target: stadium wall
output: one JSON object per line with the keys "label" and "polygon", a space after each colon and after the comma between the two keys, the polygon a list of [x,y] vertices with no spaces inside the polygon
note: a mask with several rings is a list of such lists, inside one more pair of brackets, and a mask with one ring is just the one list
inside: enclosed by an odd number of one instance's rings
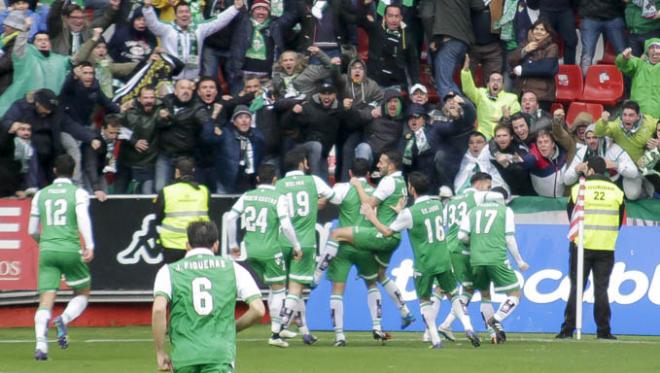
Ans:
{"label": "stadium wall", "polygon": [[[93,278],[93,301],[90,313],[78,321],[83,325],[144,325],[150,322],[149,300],[154,276],[163,259],[155,247],[155,233],[152,226],[152,197],[130,197],[112,198],[104,203],[92,201],[91,211],[97,250],[95,259],[90,266]],[[511,205],[516,213],[517,234],[522,254],[532,267],[527,273],[520,274],[524,295],[520,308],[506,326],[510,331],[555,332],[561,322],[569,285],[566,270],[568,266],[568,254],[566,238],[567,222],[564,199],[532,198],[516,198]],[[660,319],[654,317],[660,310],[660,256],[657,252],[660,239],[660,200],[627,204],[627,225],[623,228],[617,247],[616,262],[610,288],[615,333],[660,335]],[[37,246],[27,233],[30,200],[0,200],[0,304],[25,303],[30,305],[0,306],[0,327],[32,325],[38,254]],[[370,328],[365,289],[353,271],[350,278],[345,299],[347,307],[346,330],[365,330]],[[406,236],[393,258],[390,274],[404,291],[404,298],[412,303],[417,314],[412,279],[412,254]],[[309,302],[309,323],[312,328],[331,330],[329,311],[329,283],[325,281],[315,291]],[[330,208],[321,212],[317,226],[320,245],[325,244],[337,210]],[[222,228],[223,215],[237,197],[213,198],[211,206],[212,216]],[[397,331],[399,325],[398,312],[384,295],[384,328]],[[587,333],[595,328],[591,319],[592,292],[589,285],[586,293],[585,326]],[[477,305],[471,305],[471,315],[479,315]],[[419,320],[412,328],[420,331],[423,325]],[[119,299],[135,303],[111,303]],[[448,312],[449,306],[445,305],[441,317]],[[226,252],[226,242],[222,242],[223,252]]]}

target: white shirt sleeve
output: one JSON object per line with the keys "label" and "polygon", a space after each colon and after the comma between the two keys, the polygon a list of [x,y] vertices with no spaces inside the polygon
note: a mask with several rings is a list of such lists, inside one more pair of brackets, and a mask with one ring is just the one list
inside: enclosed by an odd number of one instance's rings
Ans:
{"label": "white shirt sleeve", "polygon": [[205,22],[199,24],[199,36],[202,41],[208,36],[222,29],[228,25],[239,13],[235,6],[231,6],[225,10],[214,18],[209,19]]}
{"label": "white shirt sleeve", "polygon": [[151,32],[158,36],[163,36],[165,35],[174,28],[172,26],[165,23],[159,21],[157,16],[153,7],[148,7],[144,6],[143,9],[143,13],[145,20],[146,25]]}
{"label": "white shirt sleeve", "polygon": [[244,196],[241,196],[235,203],[232,207],[231,210],[236,212],[239,215],[243,212],[244,208]]}
{"label": "white shirt sleeve", "polygon": [[335,205],[340,205],[343,201],[347,195],[351,187],[350,183],[337,183],[333,188],[333,192],[334,194],[332,198],[330,199],[330,203],[334,204]]}
{"label": "white shirt sleeve", "polygon": [[235,262],[233,262],[236,282],[237,290],[237,294],[238,298],[248,303],[255,298],[261,298],[261,292],[255,281],[247,270],[243,267]]}
{"label": "white shirt sleeve", "polygon": [[390,176],[385,176],[379,183],[376,189],[373,194],[373,197],[377,198],[381,202],[394,193],[395,189],[395,183],[394,179]]}
{"label": "white shirt sleeve", "polygon": [[171,301],[172,295],[172,290],[171,279],[169,267],[167,264],[161,267],[157,273],[154,284],[154,296],[159,295],[165,295],[168,299],[168,301]]}
{"label": "white shirt sleeve", "polygon": [[39,208],[38,204],[40,193],[41,192],[37,192],[34,196],[31,202],[31,207],[29,223],[28,234],[33,235],[38,234],[39,228]]}
{"label": "white shirt sleeve", "polygon": [[75,209],[77,218],[78,228],[82,236],[87,250],[94,250],[95,245],[92,233],[92,229],[91,220],[89,216],[89,195],[84,189],[77,189],[75,195],[76,201],[76,205]]}
{"label": "white shirt sleeve", "polygon": [[396,232],[400,232],[405,229],[409,229],[412,228],[413,224],[412,214],[408,208],[406,208],[399,213],[396,218],[389,226],[391,230]]}
{"label": "white shirt sleeve", "polygon": [[282,232],[285,236],[291,243],[294,248],[299,248],[300,246],[299,242],[297,238],[295,230],[292,224],[290,219],[287,198],[283,195],[279,197],[277,205],[277,212]]}
{"label": "white shirt sleeve", "polygon": [[469,236],[471,232],[471,225],[470,223],[469,212],[461,221],[458,234],[457,237],[460,241],[465,242],[469,242]]}
{"label": "white shirt sleeve", "polygon": [[482,204],[485,200],[486,195],[490,192],[486,191],[475,191],[473,194],[473,195],[476,205],[478,205]]}
{"label": "white shirt sleeve", "polygon": [[332,198],[334,193],[332,188],[325,183],[322,179],[312,174],[313,178],[319,198],[325,198],[329,200]]}
{"label": "white shirt sleeve", "polygon": [[507,207],[506,209],[505,226],[505,235],[515,235],[515,216],[511,208]]}

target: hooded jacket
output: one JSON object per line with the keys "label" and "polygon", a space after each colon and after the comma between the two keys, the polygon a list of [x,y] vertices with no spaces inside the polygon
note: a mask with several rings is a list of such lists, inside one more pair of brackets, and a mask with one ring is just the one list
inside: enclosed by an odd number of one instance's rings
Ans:
{"label": "hooded jacket", "polygon": [[656,43],[660,44],[660,38],[652,38],[645,41],[645,54],[641,58],[633,56],[628,60],[624,59],[622,53],[617,56],[615,62],[617,66],[623,73],[632,77],[632,81],[631,94],[630,98],[638,103],[642,112],[657,119],[660,118],[660,63],[651,64],[648,57],[650,46]]}
{"label": "hooded jacket", "polygon": [[640,118],[631,130],[624,129],[620,118],[606,122],[600,119],[596,122],[595,135],[601,137],[606,136],[611,138],[622,148],[626,151],[635,162],[643,155],[648,139],[652,137],[656,130],[657,119],[642,113]]}
{"label": "hooded jacket", "polygon": [[[306,97],[311,97],[316,90],[318,81],[328,78],[335,67],[330,61],[330,58],[321,50],[317,56],[322,65],[315,65],[309,64],[299,73],[294,72],[291,76],[278,64],[274,65],[272,73],[272,80],[273,92],[276,98],[288,98],[295,97],[302,94]],[[288,87],[285,81],[287,79],[292,79]]]}
{"label": "hooded jacket", "polygon": [[[348,98],[353,100],[351,108],[347,112],[347,127],[356,128],[360,128],[369,121],[373,119],[371,112],[376,103],[380,103],[383,98],[383,89],[373,80],[366,75],[366,64],[363,60],[356,58],[348,64],[347,73],[342,75],[339,80],[339,101]],[[352,66],[359,63],[365,68],[365,75],[362,82],[357,83],[352,80],[350,74],[350,70]]]}
{"label": "hooded jacket", "polygon": [[157,44],[156,36],[147,28],[143,31],[136,30],[133,26],[135,19],[143,16],[141,8],[138,8],[131,17],[129,23],[123,26],[119,26],[108,43],[108,52],[114,61],[118,63],[134,62],[138,63],[149,57]]}
{"label": "hooded jacket", "polygon": [[539,196],[550,197],[560,197],[564,195],[565,188],[563,175],[567,164],[567,152],[559,145],[555,143],[555,151],[550,158],[543,157],[540,152],[536,144],[532,144],[529,153],[523,157],[522,167],[530,172],[532,185],[534,189]]}
{"label": "hooded jacket", "polygon": [[[405,110],[403,101],[398,90],[388,89],[384,93],[381,109],[382,116],[373,120],[367,124],[364,130],[364,135],[366,142],[370,145],[375,159],[377,159],[380,153],[389,149],[398,147],[402,139],[403,128],[405,120],[404,116]],[[387,103],[394,98],[398,100],[400,109],[394,116],[390,116],[387,109]]]}

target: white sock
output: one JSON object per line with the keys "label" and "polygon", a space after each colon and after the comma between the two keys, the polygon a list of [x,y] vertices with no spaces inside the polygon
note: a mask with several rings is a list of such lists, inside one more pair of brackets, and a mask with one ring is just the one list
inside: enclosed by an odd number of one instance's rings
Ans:
{"label": "white sock", "polygon": [[331,261],[336,257],[338,250],[338,244],[335,240],[328,239],[323,251],[321,254],[321,258],[322,258],[315,268],[314,277],[314,283],[316,284],[320,283],[322,276],[323,272],[327,269]]}
{"label": "white sock", "polygon": [[464,297],[460,296],[455,296],[452,300],[452,311],[460,321],[466,331],[470,330],[474,330],[470,319],[467,313],[466,305],[467,303]]}
{"label": "white sock", "polygon": [[36,349],[38,349],[47,354],[48,350],[47,336],[48,332],[48,323],[51,317],[51,311],[48,309],[42,309],[37,310],[34,317],[35,327],[36,345]]}
{"label": "white sock", "polygon": [[296,319],[297,325],[300,333],[304,335],[310,333],[307,327],[306,318],[306,304],[304,300],[300,299],[295,309]]}
{"label": "white sock", "polygon": [[493,316],[495,312],[492,304],[490,299],[482,299],[481,303],[480,304],[480,311],[484,320],[484,322],[487,322]]}
{"label": "white sock", "polygon": [[345,339],[344,331],[343,329],[344,323],[343,314],[344,312],[343,297],[342,295],[331,295],[330,300],[331,317],[336,340]]}
{"label": "white sock", "polygon": [[441,300],[440,296],[436,293],[432,293],[434,294],[431,297],[431,302],[433,311],[434,319],[435,320],[437,320],[437,317],[441,308]]}
{"label": "white sock", "polygon": [[284,305],[280,314],[281,322],[284,327],[288,327],[292,320],[294,315],[294,312],[300,300],[298,296],[291,294],[287,294]]}
{"label": "white sock", "polygon": [[480,303],[480,311],[483,319],[486,324],[487,330],[492,333],[492,329],[489,325],[488,327],[487,321],[493,316],[495,312],[491,302],[490,298],[482,298],[481,302]]}
{"label": "white sock", "polygon": [[420,310],[422,314],[425,323],[431,339],[432,344],[435,345],[440,343],[440,338],[436,326],[435,316],[433,312],[433,305],[429,302],[424,302],[420,304]]}
{"label": "white sock", "polygon": [[497,312],[495,313],[494,318],[498,321],[502,321],[511,315],[520,302],[519,297],[515,296],[508,296],[505,302],[501,304]]}
{"label": "white sock", "polygon": [[79,317],[86,308],[88,303],[88,297],[83,295],[78,295],[71,299],[68,303],[64,311],[61,316],[62,320],[65,325],[69,323]]}
{"label": "white sock", "polygon": [[387,293],[400,311],[402,317],[404,317],[410,313],[402,298],[401,293],[395,283],[389,278],[385,278],[387,279],[383,282],[381,284]]}
{"label": "white sock", "polygon": [[281,316],[282,308],[283,308],[286,296],[286,289],[280,289],[278,290],[271,290],[269,296],[268,303],[269,311],[271,319],[271,329],[272,333],[279,333],[281,329],[282,322]]}
{"label": "white sock", "polygon": [[382,331],[381,325],[382,311],[382,299],[381,294],[378,288],[375,287],[368,290],[368,306],[372,321],[373,330]]}

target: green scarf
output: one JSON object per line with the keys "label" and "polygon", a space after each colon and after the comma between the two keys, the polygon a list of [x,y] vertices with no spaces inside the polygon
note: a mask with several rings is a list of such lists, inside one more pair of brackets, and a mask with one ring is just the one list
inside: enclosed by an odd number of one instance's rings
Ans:
{"label": "green scarf", "polygon": [[282,0],[274,0],[272,1],[271,2],[271,16],[274,17],[280,17],[283,15],[284,11],[284,1]]}
{"label": "green scarf", "polygon": [[495,29],[501,29],[500,38],[507,43],[507,50],[515,49],[516,47],[514,24],[514,19],[516,15],[517,11],[525,11],[525,8],[517,9],[518,0],[506,0],[503,11],[503,14],[500,20],[496,22]]}
{"label": "green scarf", "polygon": [[264,107],[266,103],[264,98],[262,94],[259,96],[254,98],[251,103],[249,107],[249,111],[253,113],[257,112],[259,110]]}
{"label": "green scarf", "polygon": [[112,62],[109,58],[105,58],[105,59],[97,61],[96,66],[96,77],[99,82],[100,87],[102,91],[107,97],[111,98],[114,96],[113,89],[113,77],[109,67]]}
{"label": "green scarf", "polygon": [[180,28],[176,23],[172,23],[177,33],[177,53],[179,57],[184,57],[184,48],[187,49],[187,56],[183,62],[187,65],[199,65],[199,59],[198,42],[196,32],[195,34],[196,25],[192,24],[185,31]]}
{"label": "green scarf", "polygon": [[259,60],[267,60],[267,51],[265,38],[262,32],[262,30],[266,29],[270,24],[271,20],[270,18],[267,19],[261,24],[257,22],[252,18],[250,18],[253,30],[252,34],[250,47],[247,50],[245,56],[248,58]]}

